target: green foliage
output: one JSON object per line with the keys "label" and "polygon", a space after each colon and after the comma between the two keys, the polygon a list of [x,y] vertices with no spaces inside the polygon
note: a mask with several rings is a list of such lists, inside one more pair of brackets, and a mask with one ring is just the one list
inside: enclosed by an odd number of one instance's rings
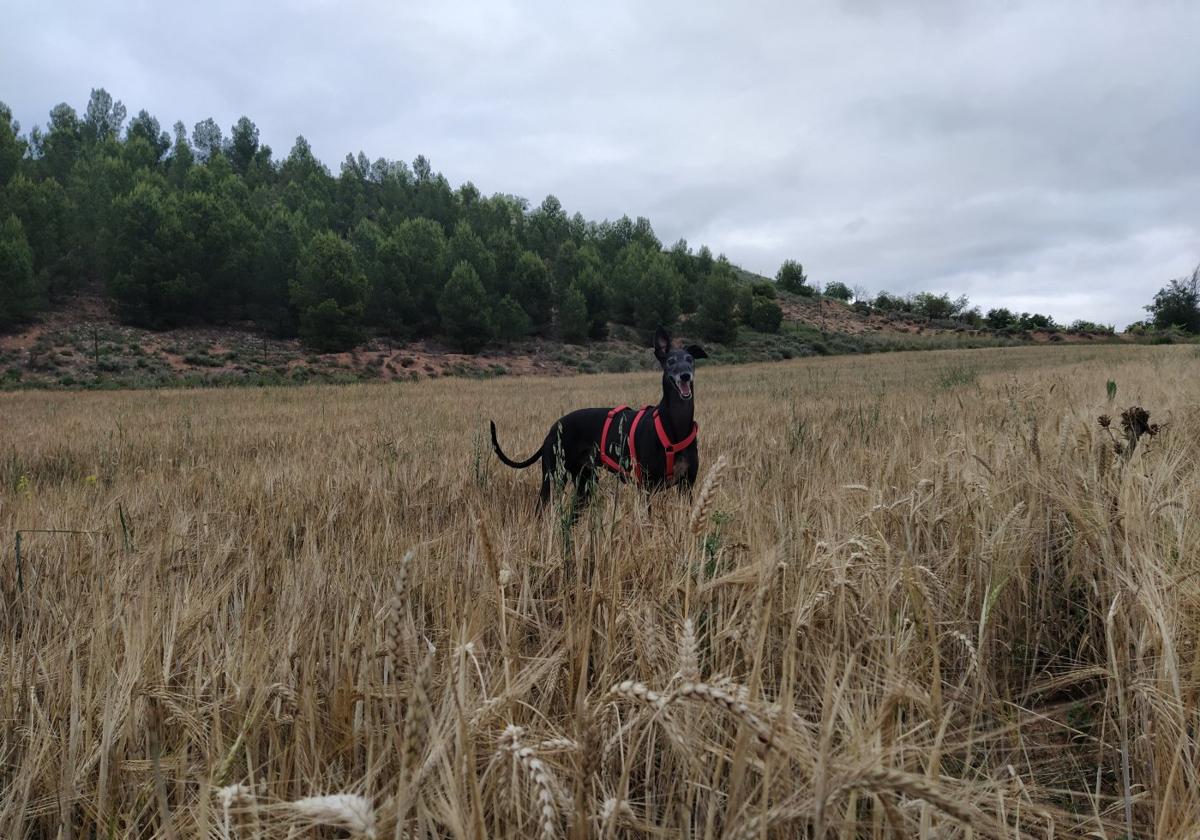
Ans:
{"label": "green foliage", "polygon": [[315,235],[300,256],[297,279],[291,284],[291,299],[299,314],[300,336],[309,347],[326,352],[348,349],[361,340],[367,286],[366,279],[356,262],[353,248],[329,230]]}
{"label": "green foliage", "polygon": [[511,343],[526,338],[530,333],[532,326],[530,318],[520,304],[509,295],[505,295],[496,305],[494,309],[493,324],[496,336],[502,342]]}
{"label": "green foliage", "polygon": [[911,311],[912,307],[911,302],[902,296],[894,295],[885,291],[881,291],[876,296],[872,302],[872,308],[882,312],[896,312]]}
{"label": "green foliage", "polygon": [[1190,277],[1174,279],[1156,293],[1153,302],[1144,308],[1150,313],[1154,326],[1160,329],[1176,327],[1190,333],[1200,333],[1200,265]]}
{"label": "green foliage", "polygon": [[582,344],[587,340],[590,325],[586,300],[582,292],[576,288],[571,288],[564,294],[559,313],[559,324],[563,340],[569,343]]}
{"label": "green foliage", "polygon": [[599,269],[589,266],[582,270],[576,283],[576,287],[584,297],[588,316],[587,336],[592,339],[603,340],[608,336],[608,324],[611,314],[611,305],[609,288],[602,278]]}
{"label": "green foliage", "polygon": [[755,296],[747,325],[757,331],[767,333],[779,333],[783,318],[783,312],[780,306],[774,300],[764,297]]}
{"label": "green foliage", "polygon": [[735,287],[731,272],[718,265],[705,283],[700,298],[700,305],[694,322],[702,337],[707,340],[725,344],[732,344],[737,339],[737,321]]}
{"label": "green foliage", "polygon": [[775,300],[777,296],[775,284],[764,281],[762,282],[756,282],[751,285],[751,289],[754,296]]}
{"label": "green foliage", "polygon": [[639,286],[634,293],[634,324],[643,330],[650,331],[661,325],[669,329],[674,325],[680,314],[679,291],[680,280],[661,251],[647,251],[651,256],[648,266]]}
{"label": "green foliage", "polygon": [[824,296],[834,299],[846,302],[850,301],[854,296],[853,291],[845,284],[839,281],[832,281],[826,285],[823,292]]}
{"label": "green foliage", "polygon": [[477,352],[492,339],[494,328],[491,311],[486,291],[475,269],[465,260],[456,265],[438,301],[438,307],[443,329],[447,336],[459,349],[469,353]]}
{"label": "green foliage", "polygon": [[10,215],[0,223],[0,329],[30,317],[36,310],[40,291],[36,285],[33,267],[33,256],[20,221],[16,216]]}
{"label": "green foliage", "polygon": [[789,259],[782,264],[776,275],[776,284],[785,291],[808,296],[814,293],[813,287],[807,285],[807,279],[800,262]]}
{"label": "green foliage", "polygon": [[[665,251],[648,218],[626,216],[597,224],[568,213],[553,195],[534,207],[514,195],[485,196],[471,183],[454,189],[423,155],[407,163],[348,154],[335,178],[301,135],[283,160],[274,160],[250,117],[242,116],[225,133],[213,118],[167,130],[144,109],[126,123],[126,107],[101,88],[92,91],[82,115],[65,102],[51,109],[49,123],[23,138],[8,109],[0,104],[0,218],[15,215],[24,231],[24,250],[9,236],[13,278],[32,311],[91,282],[102,284],[123,322],[158,329],[181,325],[252,321],[276,336],[301,335],[313,348],[343,348],[373,332],[407,338],[445,334],[459,346],[480,346],[492,337],[549,332],[555,319],[572,340],[605,339],[611,323],[649,329],[697,311],[711,275],[729,268],[705,246],[694,252],[683,239]],[[484,291],[479,317],[468,318],[445,292],[459,263],[469,264]],[[743,319],[769,327],[772,309],[755,301],[774,292],[773,284],[759,284],[740,307]],[[465,335],[472,323],[483,331],[472,340]],[[26,253],[33,279],[24,273]]]}
{"label": "green foliage", "polygon": [[955,304],[947,294],[936,294],[928,292],[922,292],[914,296],[913,303],[913,308],[916,314],[931,319],[950,319],[955,313]]}
{"label": "green foliage", "polygon": [[1078,333],[1110,335],[1116,334],[1114,325],[1107,325],[1080,319],[1076,319],[1067,328],[1069,332]]}
{"label": "green foliage", "polygon": [[1016,324],[1017,316],[1006,308],[995,308],[988,310],[984,318],[984,322],[989,329],[1006,329]]}
{"label": "green foliage", "polygon": [[4,187],[16,174],[19,162],[24,152],[19,137],[19,125],[12,120],[11,110],[4,103],[0,101],[0,188]]}
{"label": "green foliage", "polygon": [[752,319],[752,315],[754,299],[753,289],[749,285],[743,284],[735,285],[734,293],[736,318],[739,322],[748,325]]}
{"label": "green foliage", "polygon": [[1019,329],[1028,331],[1030,330],[1053,331],[1059,328],[1051,316],[1034,313],[1022,313],[1018,318],[1015,326]]}
{"label": "green foliage", "polygon": [[532,252],[526,250],[518,259],[511,285],[511,293],[529,317],[530,323],[535,331],[544,332],[551,322],[553,298],[549,274],[542,259]]}

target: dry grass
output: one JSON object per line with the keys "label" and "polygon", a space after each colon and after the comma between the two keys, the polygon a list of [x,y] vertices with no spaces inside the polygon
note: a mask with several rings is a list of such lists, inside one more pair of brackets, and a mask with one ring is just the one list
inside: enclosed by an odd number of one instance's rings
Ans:
{"label": "dry grass", "polygon": [[[560,410],[647,400],[658,388],[652,375],[277,390],[0,395],[0,526],[4,628],[0,661],[0,837],[792,837],[1178,837],[1200,822],[1198,720],[1200,599],[1200,380],[1193,348],[1028,348],[827,360],[700,371],[698,407],[705,475],[722,455],[728,464],[695,502],[668,494],[651,503],[608,478],[573,532],[563,529],[565,509],[535,518],[536,475],[505,470],[483,448],[486,417],[495,417],[511,453],[531,452]],[[1097,418],[1137,403],[1162,427],[1120,458]],[[94,534],[23,534],[23,590],[17,590],[14,529],[69,528]],[[1120,384],[1116,404],[1104,396],[1108,378]]]}

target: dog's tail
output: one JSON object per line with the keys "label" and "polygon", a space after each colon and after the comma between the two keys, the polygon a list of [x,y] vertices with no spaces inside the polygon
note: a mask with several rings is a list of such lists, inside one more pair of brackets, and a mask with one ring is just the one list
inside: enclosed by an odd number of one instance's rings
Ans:
{"label": "dog's tail", "polygon": [[517,469],[523,469],[532,465],[540,458],[542,453],[540,449],[533,454],[530,458],[522,462],[517,462],[510,459],[502,450],[498,441],[495,423],[489,420],[491,431],[491,437],[494,450],[501,461],[508,466]]}

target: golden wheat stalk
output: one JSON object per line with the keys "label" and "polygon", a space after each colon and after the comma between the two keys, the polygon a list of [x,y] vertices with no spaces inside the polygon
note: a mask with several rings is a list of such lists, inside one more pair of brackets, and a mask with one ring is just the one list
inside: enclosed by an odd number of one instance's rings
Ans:
{"label": "golden wheat stalk", "polygon": [[721,455],[713,466],[707,473],[698,496],[693,506],[689,520],[689,528],[692,534],[698,534],[703,530],[716,494],[719,489],[722,475],[727,463],[725,455]]}
{"label": "golden wheat stalk", "polygon": [[421,755],[429,741],[432,711],[430,697],[432,678],[432,669],[435,651],[434,645],[430,644],[411,686],[408,704],[405,715],[404,738],[404,768],[411,775],[420,767]]}
{"label": "golden wheat stalk", "polygon": [[535,784],[540,815],[541,835],[542,840],[552,840],[558,833],[559,816],[555,805],[556,799],[564,797],[556,794],[556,785],[550,770],[538,756],[535,748],[521,744],[522,730],[518,727],[509,725],[502,736],[506,747],[526,771]]}
{"label": "golden wheat stalk", "polygon": [[679,665],[678,676],[683,680],[689,682],[696,682],[700,680],[699,656],[698,643],[693,622],[690,617],[684,620],[679,639]]}
{"label": "golden wheat stalk", "polygon": [[366,837],[372,840],[376,837],[376,818],[373,805],[363,797],[351,794],[331,794],[333,795],[313,796],[281,804],[285,810],[313,826],[329,826],[347,830],[354,836]]}

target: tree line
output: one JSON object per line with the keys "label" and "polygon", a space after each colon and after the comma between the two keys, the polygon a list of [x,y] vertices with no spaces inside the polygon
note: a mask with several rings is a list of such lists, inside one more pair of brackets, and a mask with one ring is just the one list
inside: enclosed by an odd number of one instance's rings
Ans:
{"label": "tree line", "polygon": [[[838,299],[866,312],[901,313],[983,329],[1018,331],[1061,329],[1049,315],[972,307],[966,298],[925,292],[911,295],[874,294],[833,281],[822,289],[809,281],[800,263],[787,259],[772,282],[741,283],[730,261],[706,247],[693,251],[683,239],[666,248],[646,218],[596,222],[569,214],[552,194],[536,206],[513,194],[484,195],[469,181],[455,189],[422,155],[410,163],[348,154],[335,177],[300,136],[282,160],[260,141],[257,125],[243,116],[226,133],[212,118],[168,131],[144,109],[128,121],[126,107],[102,89],[94,89],[82,115],[65,103],[52,108],[48,123],[22,134],[9,109],[0,102],[0,330],[20,323],[84,287],[102,286],[123,322],[156,330],[185,325],[249,322],[279,336],[297,336],[320,351],[347,349],[372,334],[404,340],[439,335],[470,353],[489,343],[549,335],[575,344],[605,337],[610,321],[648,330],[688,315],[691,325],[709,341],[733,343],[740,326],[775,333],[783,321],[775,290]],[[1155,297],[1145,329],[1174,327],[1200,333],[1200,279],[1174,280]],[[1077,320],[1066,329],[1112,333],[1112,327]]]}
{"label": "tree line", "polygon": [[535,207],[516,195],[484,195],[469,182],[454,189],[423,155],[408,163],[348,154],[335,177],[301,136],[282,160],[260,141],[258,127],[244,116],[225,133],[212,118],[168,132],[144,109],[127,122],[126,107],[102,89],[95,89],[82,115],[65,103],[53,108],[47,125],[22,134],[9,109],[0,103],[0,328],[20,322],[87,285],[101,284],[123,322],[152,329],[249,321],[280,336],[299,336],[314,349],[346,350],[371,334],[410,339],[440,335],[470,353],[489,343],[550,335],[575,343],[604,338],[610,321],[650,330],[686,315],[712,340],[733,340],[739,322],[777,330],[782,316],[771,290],[759,289],[738,300],[735,269],[705,246],[693,251],[683,239],[665,248],[646,218],[593,222],[567,212],[552,194]]}

